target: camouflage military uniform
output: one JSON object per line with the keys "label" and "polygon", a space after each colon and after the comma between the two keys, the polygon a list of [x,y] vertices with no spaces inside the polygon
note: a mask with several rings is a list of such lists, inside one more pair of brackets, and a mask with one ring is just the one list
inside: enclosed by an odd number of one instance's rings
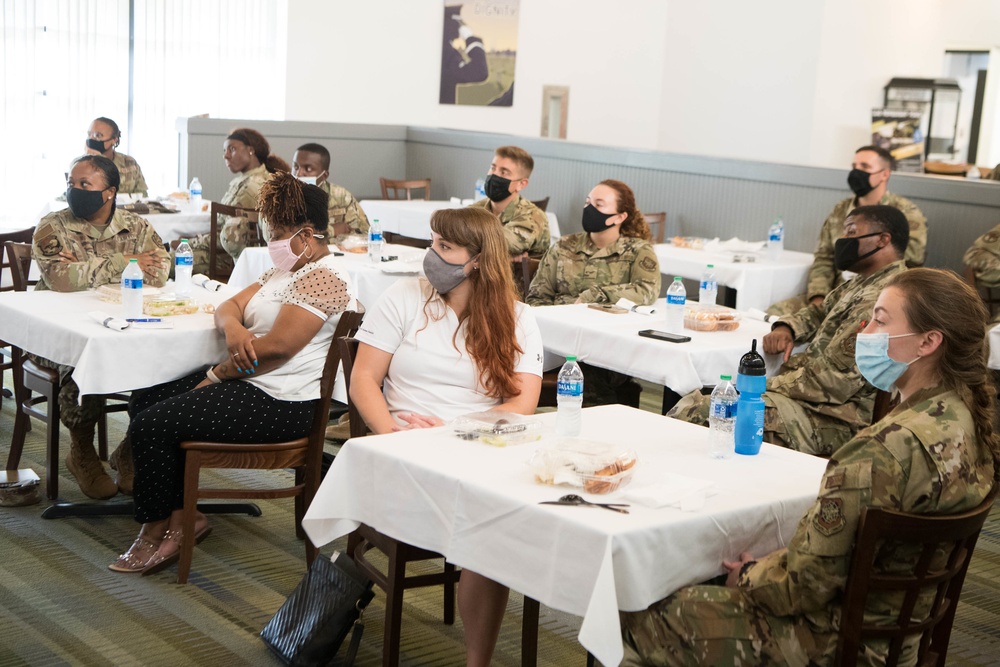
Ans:
{"label": "camouflage military uniform", "polygon": [[[822,305],[811,305],[779,321],[791,326],[796,344],[809,343],[805,350],[790,357],[776,376],[768,378],[765,395],[765,441],[820,456],[830,456],[859,431],[871,422],[875,390],[858,371],[854,357],[855,336],[870,318],[879,293],[891,278],[906,268],[904,262],[898,260],[866,278],[858,276],[832,290]],[[708,425],[709,398],[696,391],[681,399],[670,412],[670,416],[694,423]]]}
{"label": "camouflage military uniform", "polygon": [[[329,211],[329,227],[328,242],[339,243],[349,235],[358,235],[367,236],[369,231],[369,223],[366,215],[353,195],[344,187],[326,181],[318,186],[329,195],[328,207]],[[347,224],[347,231],[340,231],[334,226]]]}
{"label": "camouflage military uniform", "polygon": [[[99,233],[89,222],[76,219],[67,208],[45,216],[37,225],[33,240],[32,256],[40,268],[41,279],[36,286],[37,290],[53,290],[63,292],[79,291],[104,285],[120,283],[121,275],[128,263],[124,256],[154,250],[164,261],[164,266],[144,275],[144,282],[155,287],[163,286],[167,279],[168,269],[166,265],[168,256],[157,233],[147,221],[132,212],[116,209],[111,221],[103,231]],[[97,397],[84,396],[81,403],[78,388],[71,378],[73,368],[31,355],[36,362],[59,371],[61,382],[59,397],[61,422],[70,428],[93,426],[100,414],[101,403]],[[61,262],[58,256],[62,251],[70,251],[83,262]]]}
{"label": "camouflage military uniform", "polygon": [[[507,206],[499,216],[504,228],[504,233],[511,255],[519,255],[526,251],[531,258],[540,259],[551,245],[549,223],[546,213],[529,201],[518,195]],[[474,203],[471,205],[492,211],[491,201],[487,198]]]}
{"label": "camouflage military uniform", "polygon": [[988,232],[976,239],[972,247],[967,250],[963,257],[963,263],[974,270],[976,279],[982,286],[993,288],[1000,287],[1000,224]]}
{"label": "camouflage military uniform", "polygon": [[989,180],[1000,181],[1000,163],[985,177]]}
{"label": "camouflage military uniform", "polygon": [[623,297],[641,305],[651,305],[659,295],[661,278],[658,261],[652,245],[644,239],[623,236],[605,248],[599,249],[585,232],[564,236],[544,256],[533,279],[526,301],[533,306],[565,304],[579,301],[583,303],[614,303]]}
{"label": "camouflage military uniform", "polygon": [[[836,240],[843,236],[845,220],[857,205],[855,197],[850,197],[838,203],[833,209],[823,224],[814,254],[814,261],[809,270],[806,293],[774,304],[768,309],[768,314],[781,316],[794,313],[807,305],[809,300],[817,296],[825,296],[834,288],[844,282],[842,272],[836,270],[834,264],[834,248]],[[908,245],[904,257],[908,267],[920,266],[925,262],[927,238],[926,218],[915,204],[906,198],[887,192],[878,204],[892,206],[900,210],[909,221],[910,235]]]}
{"label": "camouflage military uniform", "polygon": [[[219,267],[226,271],[231,271],[237,259],[251,239],[256,237],[257,232],[246,218],[219,215],[219,243],[226,254],[219,253]],[[270,177],[264,164],[234,177],[220,202],[225,205],[249,209],[257,209],[257,198],[262,185]],[[202,234],[190,240],[194,258],[193,273],[208,273],[209,266],[210,234]]]}
{"label": "camouflage military uniform", "polygon": [[113,161],[119,171],[120,177],[120,185],[117,191],[126,194],[141,194],[144,198],[148,193],[148,189],[140,167],[135,159],[125,154],[116,151],[114,155]]}
{"label": "camouflage military uniform", "polygon": [[[621,613],[625,656],[622,666],[653,665],[826,665],[834,663],[842,600],[861,508],[869,505],[922,514],[954,514],[974,509],[985,498],[993,482],[994,464],[990,453],[975,441],[975,427],[970,414],[957,392],[937,387],[918,391],[882,421],[862,431],[839,451],[827,468],[815,503],[802,519],[789,545],[743,568],[738,587],[696,586],[685,588],[643,611]],[[918,554],[908,549],[882,549],[874,567],[880,572],[901,571],[915,562]],[[866,623],[899,616],[901,598],[872,594],[865,615]],[[883,664],[888,650],[885,641],[868,641],[860,664]],[[905,648],[899,664],[912,664],[917,646],[911,642]],[[924,618],[931,600],[923,598],[912,615]]]}

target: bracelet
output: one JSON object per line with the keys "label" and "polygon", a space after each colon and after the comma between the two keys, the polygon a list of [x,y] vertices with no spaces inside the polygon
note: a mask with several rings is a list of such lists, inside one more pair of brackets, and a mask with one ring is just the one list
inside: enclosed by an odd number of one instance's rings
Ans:
{"label": "bracelet", "polygon": [[207,378],[213,383],[217,384],[223,382],[214,372],[214,368],[209,368],[206,372]]}

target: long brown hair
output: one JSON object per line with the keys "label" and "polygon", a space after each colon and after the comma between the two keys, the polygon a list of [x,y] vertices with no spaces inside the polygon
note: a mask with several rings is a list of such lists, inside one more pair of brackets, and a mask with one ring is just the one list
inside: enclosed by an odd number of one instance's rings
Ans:
{"label": "long brown hair", "polygon": [[517,293],[510,265],[510,257],[502,226],[495,215],[482,208],[469,207],[465,208],[437,210],[431,217],[431,229],[446,240],[469,251],[472,257],[477,257],[478,268],[469,274],[472,291],[465,311],[460,317],[466,324],[466,348],[479,372],[479,379],[487,394],[494,398],[509,398],[519,393],[514,370],[517,357],[524,352],[517,342],[515,305]]}
{"label": "long brown hair", "polygon": [[268,172],[273,174],[279,171],[290,172],[290,167],[283,159],[276,155],[271,155],[269,143],[261,133],[251,128],[236,128],[230,132],[226,139],[239,141],[252,148],[258,160],[265,165]]}
{"label": "long brown hair", "polygon": [[[996,409],[996,390],[987,366],[988,352],[986,333],[989,314],[981,298],[972,287],[951,270],[914,268],[896,275],[886,285],[900,290],[905,297],[903,309],[910,324],[916,332],[940,331],[943,337],[937,371],[944,385],[958,392],[972,414],[975,425],[977,440],[984,449],[992,454],[995,462],[1000,462],[1000,440],[993,427]],[[995,475],[1000,474],[999,465],[995,470]]]}
{"label": "long brown hair", "polygon": [[653,240],[651,231],[641,212],[637,207],[634,194],[630,187],[622,181],[610,179],[601,181],[600,185],[604,185],[613,189],[617,196],[617,213],[626,213],[627,217],[620,227],[620,235],[625,236],[639,238],[649,241]]}

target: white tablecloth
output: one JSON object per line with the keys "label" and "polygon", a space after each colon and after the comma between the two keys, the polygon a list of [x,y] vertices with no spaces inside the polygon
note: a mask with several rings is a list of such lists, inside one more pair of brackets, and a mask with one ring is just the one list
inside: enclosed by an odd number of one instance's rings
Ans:
{"label": "white tablecloth", "polygon": [[[484,575],[556,609],[584,617],[579,641],[605,665],[618,665],[622,656],[618,610],[640,610],[682,587],[723,573],[722,559],[736,559],[743,550],[760,556],[788,543],[801,516],[815,499],[826,460],[765,444],[758,456],[718,460],[708,457],[709,429],[617,405],[583,410],[583,431],[589,439],[625,445],[639,454],[632,488],[657,482],[665,472],[714,481],[717,491],[698,511],[686,512],[673,508],[651,509],[634,504],[628,516],[594,508],[537,505],[574,490],[536,484],[527,462],[536,447],[551,444],[551,436],[533,444],[501,448],[458,440],[447,427],[352,439],[341,449],[302,523],[314,544],[323,545],[353,530],[361,522],[399,540],[444,554],[449,561]],[[554,423],[555,413],[540,416],[549,429]],[[589,496],[590,500],[621,497],[620,491],[610,496]]]}
{"label": "white tablecloth", "polygon": [[713,264],[718,284],[736,289],[736,307],[740,310],[754,308],[765,310],[775,302],[804,293],[808,271],[813,261],[813,254],[784,250],[777,261],[771,262],[761,257],[755,262],[733,262],[732,253],[712,253],[701,250],[677,247],[670,244],[656,244],[654,248],[660,264],[660,272],[667,277],[679,276],[700,281],[708,263]]}
{"label": "white tablecloth", "polygon": [[[740,357],[750,350],[753,338],[758,340],[758,351],[763,355],[761,340],[770,330],[770,324],[744,317],[737,330],[725,332],[701,332],[684,329],[684,334],[692,337],[690,342],[677,344],[638,336],[638,331],[646,329],[666,330],[664,299],[656,301],[657,313],[650,316],[635,313],[613,314],[593,309],[583,304],[534,307],[532,311],[540,329],[546,353],[546,369],[558,367],[567,355],[576,355],[580,361],[633,376],[668,387],[681,395],[707,385],[715,385],[723,373],[735,376]],[[781,364],[781,355],[764,355],[772,374]]]}
{"label": "white tablecloth", "polygon": [[[225,338],[215,330],[213,315],[202,312],[169,318],[175,329],[153,330],[130,329],[120,332],[105,328],[88,317],[88,311],[99,310],[118,317],[122,316],[122,305],[102,302],[94,291],[66,293],[48,291],[0,292],[0,338],[23,349],[59,363],[74,366],[73,378],[79,386],[81,394],[103,394],[147,387],[181,377],[205,365],[218,362],[226,356]],[[231,295],[228,290],[213,293],[194,286],[192,296],[201,303],[219,304]]]}
{"label": "white tablecloth", "polygon": [[[359,203],[369,220],[378,219],[384,232],[392,232],[415,238],[430,239],[430,218],[433,212],[440,209],[461,207],[450,201],[440,200],[364,200]],[[559,223],[555,213],[547,212],[552,240],[553,242],[560,237]]]}
{"label": "white tablecloth", "polygon": [[[175,202],[181,209],[178,213],[168,214],[162,213],[138,214],[150,223],[165,243],[181,238],[191,238],[210,231],[210,215],[209,208],[210,202],[204,200],[200,206]],[[43,208],[38,219],[49,213],[67,208],[66,202],[53,200]],[[124,203],[123,198],[119,195],[118,204]]]}
{"label": "white tablecloth", "polygon": [[[345,253],[336,260],[348,273],[356,288],[357,297],[367,309],[374,305],[381,293],[402,277],[423,275],[419,272],[398,273],[399,263],[383,263],[377,266],[370,261],[367,254]],[[252,247],[244,250],[237,262],[228,283],[229,287],[240,290],[257,280],[260,275],[273,266],[266,247]],[[383,256],[396,256],[412,267],[417,266],[425,251],[408,246],[396,245],[384,245]]]}

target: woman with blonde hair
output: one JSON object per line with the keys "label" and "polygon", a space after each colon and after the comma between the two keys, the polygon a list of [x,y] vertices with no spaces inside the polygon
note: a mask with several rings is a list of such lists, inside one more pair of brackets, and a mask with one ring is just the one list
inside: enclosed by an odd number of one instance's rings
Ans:
{"label": "woman with blonde hair", "polygon": [[[529,308],[518,301],[502,226],[488,210],[472,208],[438,210],[431,218],[432,244],[424,259],[425,279],[402,280],[390,287],[368,313],[357,335],[360,344],[351,379],[351,397],[370,429],[378,434],[407,429],[438,426],[465,413],[494,409],[529,415],[536,409],[541,384],[542,340]],[[507,588],[464,568],[459,589],[459,607],[465,628],[468,665],[489,665],[508,596]]]}
{"label": "woman with blonde hair", "polygon": [[[729,665],[738,659],[748,664],[834,665],[843,598],[862,507],[878,507],[911,513],[948,515],[970,511],[982,503],[997,480],[998,436],[994,429],[996,390],[986,365],[988,353],[984,331],[988,313],[977,292],[950,270],[916,268],[897,274],[880,293],[869,324],[856,338],[855,357],[859,370],[875,388],[897,391],[901,402],[884,418],[858,434],[838,450],[821,481],[817,499],[801,521],[788,547],[755,560],[748,552],[722,565],[730,572],[725,586],[696,586],[684,588],[642,612],[621,613],[626,652],[622,665]],[[881,550],[874,563],[876,573],[905,572],[917,562],[919,551],[908,545]],[[866,623],[893,622],[901,615],[902,597],[873,592],[865,609]],[[873,639],[863,644],[863,663],[885,664],[889,642]],[[919,635],[904,642],[900,664],[916,664]],[[925,594],[909,615],[915,622],[926,617],[931,601]],[[931,572],[945,563],[931,563]]]}

